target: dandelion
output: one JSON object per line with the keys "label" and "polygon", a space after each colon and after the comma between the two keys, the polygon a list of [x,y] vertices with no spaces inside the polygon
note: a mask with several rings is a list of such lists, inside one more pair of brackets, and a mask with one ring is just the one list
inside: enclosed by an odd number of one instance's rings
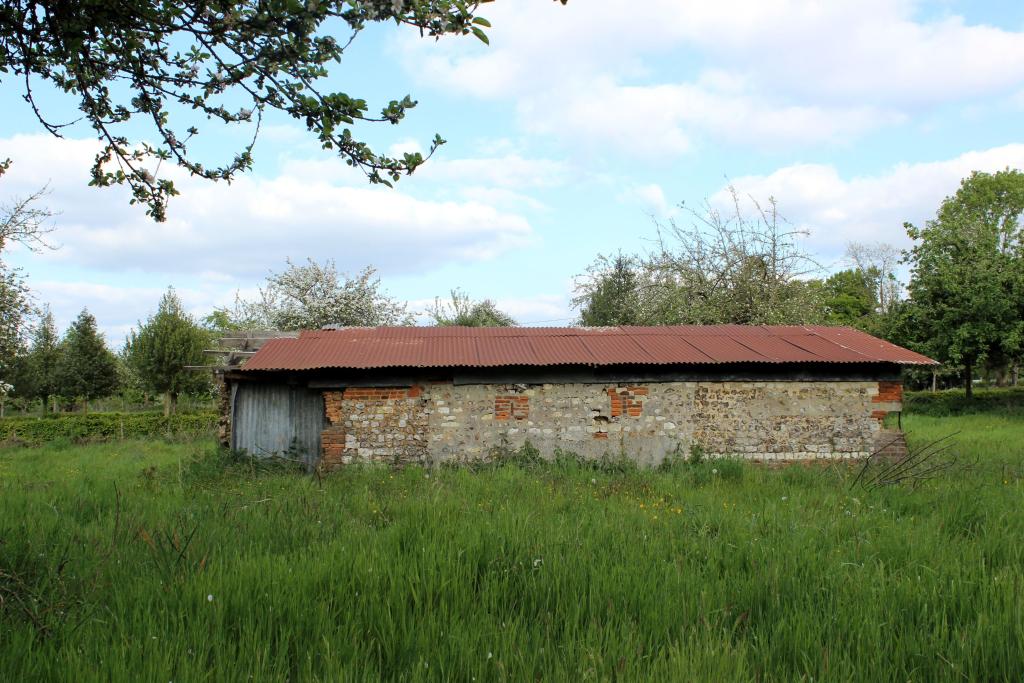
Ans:
{"label": "dandelion", "polygon": [[493,655],[491,652],[488,652],[487,654],[487,658],[488,660],[492,659]]}
{"label": "dandelion", "polygon": [[212,594],[208,594],[207,596],[207,600],[208,602],[212,602],[214,600],[214,596]]}
{"label": "dandelion", "polygon": [[718,474],[718,470],[716,469],[712,469],[712,473],[713,475],[717,475]]}
{"label": "dandelion", "polygon": [[781,500],[784,501],[788,500],[788,496],[783,496],[782,495]]}

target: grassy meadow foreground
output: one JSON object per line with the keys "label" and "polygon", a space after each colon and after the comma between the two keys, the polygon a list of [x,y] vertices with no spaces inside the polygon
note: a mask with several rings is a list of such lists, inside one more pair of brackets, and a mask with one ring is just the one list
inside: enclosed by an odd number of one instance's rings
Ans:
{"label": "grassy meadow foreground", "polygon": [[729,460],[676,465],[664,471],[523,463],[469,470],[352,468],[321,479],[233,460],[207,443],[128,442],[79,446],[64,445],[0,450],[0,680],[407,680],[915,680],[1022,680],[1024,672],[1024,412],[1003,411],[977,415],[903,418],[912,445],[953,432],[960,465],[917,487],[852,488],[856,466],[760,468]]}

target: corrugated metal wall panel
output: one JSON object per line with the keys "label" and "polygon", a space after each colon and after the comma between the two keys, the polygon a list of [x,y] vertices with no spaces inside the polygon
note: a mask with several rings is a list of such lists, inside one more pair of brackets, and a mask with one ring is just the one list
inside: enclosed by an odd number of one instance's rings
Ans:
{"label": "corrugated metal wall panel", "polygon": [[232,428],[232,447],[236,450],[245,451],[257,457],[266,457],[285,454],[294,443],[299,455],[310,464],[314,464],[319,460],[321,431],[324,427],[324,410],[322,393],[305,388],[278,384],[250,383],[239,383],[234,398]]}

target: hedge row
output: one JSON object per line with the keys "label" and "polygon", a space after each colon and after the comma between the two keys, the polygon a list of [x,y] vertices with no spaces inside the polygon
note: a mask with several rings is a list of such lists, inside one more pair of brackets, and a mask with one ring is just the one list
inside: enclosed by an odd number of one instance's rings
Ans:
{"label": "hedge row", "polygon": [[903,400],[903,412],[940,417],[972,413],[991,412],[1024,412],[1024,387],[1012,387],[1010,388],[976,389],[972,399],[967,399],[962,389],[947,390],[935,392],[920,391],[916,392],[905,392]]}
{"label": "hedge row", "polygon": [[141,438],[184,437],[204,436],[214,434],[219,416],[214,412],[206,411],[171,415],[166,417],[161,413],[107,413],[67,414],[43,417],[13,417],[0,419],[0,442],[19,442],[34,445],[65,439],[75,441],[107,440]]}

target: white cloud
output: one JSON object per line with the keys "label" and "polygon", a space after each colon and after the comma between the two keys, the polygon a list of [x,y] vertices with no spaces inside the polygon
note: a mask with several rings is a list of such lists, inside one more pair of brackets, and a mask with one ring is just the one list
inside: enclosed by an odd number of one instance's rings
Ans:
{"label": "white cloud", "polygon": [[[739,192],[762,201],[773,195],[778,201],[781,213],[794,224],[812,231],[807,245],[824,258],[838,259],[848,241],[874,242],[881,241],[905,248],[910,244],[902,225],[905,221],[920,224],[933,216],[944,198],[955,193],[962,178],[976,170],[989,172],[1024,167],[1024,144],[1012,144],[984,150],[969,152],[948,160],[910,164],[901,163],[879,174],[844,178],[832,165],[806,164],[785,167],[765,176],[736,177],[732,182]],[[720,204],[729,200],[724,190],[710,198],[713,203]]]}
{"label": "white cloud", "polygon": [[519,3],[489,6],[484,11],[493,24],[490,48],[464,40],[403,42],[407,66],[439,84],[484,96],[505,97],[534,89],[536,85],[572,83],[582,75],[614,74],[630,81],[652,76],[644,57],[665,55],[679,48],[697,50],[720,80],[763,81],[770,91],[777,88],[818,95],[824,92],[842,99],[912,102],[949,101],[1024,84],[1024,43],[1022,33],[982,24],[970,24],[962,16],[948,15],[926,21],[917,18],[923,2],[912,0],[728,0],[713,3],[681,2],[677,0],[595,0],[556,8],[546,0],[526,0]]}
{"label": "white cloud", "polygon": [[568,179],[570,171],[569,166],[565,162],[546,159],[525,158],[514,152],[510,152],[501,156],[455,159],[436,158],[429,161],[416,175],[432,180],[446,182],[470,182],[476,185],[487,185],[503,189],[553,188],[564,184]]}
{"label": "white cloud", "polygon": [[[130,330],[141,320],[145,320],[155,310],[157,302],[166,291],[166,287],[139,285],[114,285],[81,280],[65,281],[46,279],[33,279],[29,282],[36,299],[49,305],[59,329],[63,331],[85,307],[93,314],[112,348],[119,348]],[[189,286],[174,289],[189,313],[198,317],[206,315],[213,307],[230,305],[234,299],[234,290],[228,291],[211,283],[196,282]]]}
{"label": "white cloud", "polygon": [[484,98],[515,100],[521,125],[526,131],[585,140],[592,146],[613,145],[641,156],[682,154],[690,150],[695,140],[706,136],[736,144],[787,145],[846,140],[878,127],[903,122],[917,109],[947,102],[969,103],[973,97],[1013,93],[1024,86],[1024,34],[949,16],[919,19],[922,3],[911,0],[729,0],[713,3],[670,0],[590,0],[562,7],[545,0],[486,5],[484,13],[493,23],[490,48],[470,40],[402,41],[397,48],[410,72],[435,85]]}
{"label": "white cloud", "polygon": [[500,298],[496,300],[498,308],[512,316],[520,325],[568,326],[575,317],[570,309],[570,305],[566,295],[552,294],[542,294],[537,296],[517,298]]}
{"label": "white cloud", "polygon": [[171,170],[182,194],[171,201],[167,223],[154,224],[139,207],[129,207],[123,188],[104,190],[85,187],[95,143],[88,140],[58,140],[42,135],[12,137],[0,142],[0,148],[16,162],[4,181],[6,193],[24,193],[51,180],[50,206],[62,211],[55,236],[63,248],[45,256],[49,261],[110,272],[213,273],[246,279],[265,275],[270,268],[279,269],[286,258],[334,258],[342,270],[355,270],[372,263],[385,273],[422,272],[449,262],[486,260],[533,241],[531,223],[520,214],[498,209],[479,200],[439,201],[414,198],[400,189],[371,188],[362,180],[355,184],[343,165],[333,161],[297,161],[285,165],[281,174],[271,178],[241,176],[229,186],[193,180]]}
{"label": "white cloud", "polygon": [[728,2],[687,4],[690,11],[679,12],[680,28],[687,41],[702,48],[716,62],[737,68],[772,87],[808,97],[908,105],[953,101],[1012,88],[1024,82],[1024,43],[1022,33],[980,24],[970,25],[963,17],[951,15],[925,21],[914,18],[925,3],[907,0],[835,0],[825,3],[808,0],[733,0]]}
{"label": "white cloud", "polygon": [[546,211],[551,208],[543,202],[523,193],[507,189],[474,185],[458,184],[456,194],[463,198],[478,201],[499,208],[506,208],[510,210],[522,210],[525,206],[534,211]]}
{"label": "white cloud", "polygon": [[387,154],[392,157],[400,158],[407,153],[415,153],[426,154],[426,151],[418,140],[410,138],[398,141],[389,146]]}
{"label": "white cloud", "polygon": [[[611,144],[636,155],[653,158],[683,154],[691,149],[693,131],[705,133],[728,142],[765,148],[841,140],[850,135],[856,135],[885,123],[903,121],[902,115],[864,106],[834,107],[789,104],[750,92],[744,93],[723,92],[691,84],[670,84],[647,86],[624,86],[603,80],[581,90],[567,90],[537,100],[525,99],[519,106],[520,117],[527,131],[578,139],[591,145],[604,146]],[[557,117],[540,116],[541,112],[554,108],[559,112]]]}
{"label": "white cloud", "polygon": [[628,187],[619,196],[621,201],[638,204],[644,212],[657,218],[669,216],[672,212],[672,208],[669,203],[662,187],[657,183]]}

